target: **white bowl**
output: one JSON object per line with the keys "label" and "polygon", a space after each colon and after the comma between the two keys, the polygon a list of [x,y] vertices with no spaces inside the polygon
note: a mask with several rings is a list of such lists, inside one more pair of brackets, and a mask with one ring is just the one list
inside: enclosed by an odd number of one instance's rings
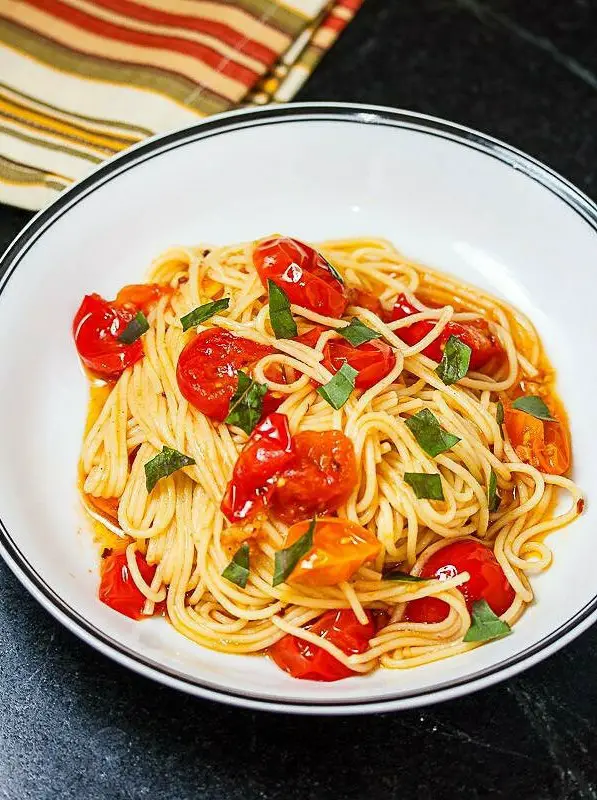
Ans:
{"label": "white bowl", "polygon": [[3,257],[6,273],[0,287],[0,339],[3,349],[0,371],[0,505],[2,554],[23,585],[63,624],[97,649],[138,672],[195,695],[254,708],[311,713],[359,713],[411,707],[461,695],[514,675],[549,655],[586,629],[597,617],[596,553],[597,503],[569,528],[548,537],[555,554],[554,566],[533,582],[538,601],[518,622],[513,635],[449,660],[405,671],[382,670],[329,685],[293,680],[266,659],[217,654],[188,642],[160,618],[135,624],[97,601],[97,555],[80,513],[76,490],[76,470],[88,394],[71,339],[70,322],[83,295],[92,290],[111,297],[121,285],[141,279],[152,258],[172,244],[205,241],[230,243],[280,231],[310,240],[368,234],[390,238],[402,251],[509,299],[536,323],[558,370],[561,393],[569,411],[574,445],[574,477],[589,494],[597,487],[595,420],[597,315],[597,207],[569,183],[533,159],[482,134],[437,119],[383,108],[332,104],[296,105],[220,115],[184,130],[150,140],[109,161],[35,217]]}

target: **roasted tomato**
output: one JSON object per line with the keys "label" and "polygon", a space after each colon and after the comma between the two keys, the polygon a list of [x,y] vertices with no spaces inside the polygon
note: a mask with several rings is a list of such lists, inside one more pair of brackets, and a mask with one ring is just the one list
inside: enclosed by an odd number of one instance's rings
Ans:
{"label": "roasted tomato", "polygon": [[291,303],[296,304],[320,314],[337,318],[341,317],[348,303],[347,293],[343,284],[336,276],[328,261],[319,253],[310,246],[289,237],[275,236],[261,241],[256,244],[253,254],[253,263],[265,288],[269,279],[273,280],[287,295]]}
{"label": "roasted tomato", "polygon": [[154,284],[138,284],[128,285],[122,288],[118,293],[113,305],[124,307],[133,307],[147,315],[151,309],[163,295],[172,293],[172,289],[168,286],[152,283]]}
{"label": "roasted tomato", "polygon": [[[427,356],[437,362],[441,361],[445,344],[450,336],[454,335],[471,348],[470,370],[478,370],[495,358],[503,356],[504,352],[499,340],[491,333],[487,320],[481,319],[463,323],[449,322],[438,337],[421,352]],[[415,345],[425,337],[434,327],[434,322],[428,320],[418,322],[397,331],[397,335],[410,345]],[[389,317],[390,321],[399,320],[420,312],[409,303],[404,294],[400,294]]]}
{"label": "roasted tomato", "polygon": [[357,483],[357,467],[352,443],[341,431],[303,431],[293,437],[293,458],[278,478],[270,503],[272,512],[289,524],[300,520],[309,519],[316,515],[328,514],[334,511],[346,501]]}
{"label": "roasted tomato", "polygon": [[371,293],[360,289],[352,288],[348,290],[349,292],[349,305],[361,307],[371,311],[381,318],[384,312],[384,310],[378,298]]}
{"label": "roasted tomato", "polygon": [[394,368],[396,361],[394,351],[387,343],[379,339],[370,341],[356,347],[344,339],[335,338],[327,342],[323,350],[324,358],[322,364],[334,375],[346,362],[358,372],[355,382],[355,387],[364,390],[372,387],[385,377]]}
{"label": "roasted tomato", "polygon": [[[135,620],[141,620],[144,616],[142,612],[146,599],[134,583],[127,564],[126,554],[124,550],[114,551],[101,560],[101,580],[99,590],[99,599],[104,603],[120,613]],[[154,565],[148,565],[142,553],[136,552],[135,554],[140,573],[147,584],[151,585],[156,569]],[[158,604],[154,613],[159,613],[163,608],[163,604]]]}
{"label": "roasted tomato", "polygon": [[85,296],[73,322],[73,336],[78,353],[84,365],[95,374],[107,380],[116,380],[125,370],[144,357],[142,341],[138,339],[130,344],[121,343],[118,339],[136,313],[135,308],[121,307],[109,303],[97,294]]}
{"label": "roasted tomato", "polygon": [[266,506],[274,490],[276,480],[293,457],[291,438],[286,415],[273,413],[256,426],[236,463],[221,504],[221,510],[230,522],[238,522],[249,519]]}
{"label": "roasted tomato", "polygon": [[[484,599],[496,615],[500,616],[510,607],[515,597],[515,593],[491,549],[480,542],[472,540],[460,540],[446,545],[434,553],[425,564],[420,574],[427,578],[435,577],[442,581],[464,572],[469,572],[470,580],[458,587],[464,596],[469,612],[476,600]],[[405,619],[414,622],[441,622],[449,615],[449,605],[443,601],[433,597],[425,597],[409,602],[406,609]]]}
{"label": "roasted tomato", "polygon": [[[556,475],[564,475],[570,469],[570,447],[565,421],[555,422],[540,420],[525,412],[511,407],[505,407],[504,412],[504,423],[510,442],[521,460],[534,466],[544,473]],[[557,413],[553,411],[554,404],[547,399],[547,404],[552,415],[557,418]]]}
{"label": "roasted tomato", "polygon": [[[316,520],[312,548],[300,559],[287,580],[288,584],[298,584],[310,586],[331,586],[348,580],[365,562],[373,560],[379,552],[380,546],[376,536],[367,529],[349,520],[331,517]],[[289,547],[305,534],[311,523],[307,520],[294,524],[289,530],[285,546]]]}
{"label": "roasted tomato", "polygon": [[185,347],[179,357],[177,368],[177,382],[183,396],[196,408],[215,421],[223,422],[228,414],[231,399],[237,387],[237,371],[274,352],[273,348],[236,336],[221,328],[212,327],[197,334]]}
{"label": "roasted tomato", "polygon": [[[270,655],[276,664],[295,678],[316,681],[334,681],[356,674],[322,648],[291,635],[286,635],[270,648]],[[352,610],[329,610],[305,628],[332,643],[348,655],[359,654],[366,651],[370,640],[376,633],[376,626],[371,612],[367,612],[368,621],[366,625],[361,625]]]}

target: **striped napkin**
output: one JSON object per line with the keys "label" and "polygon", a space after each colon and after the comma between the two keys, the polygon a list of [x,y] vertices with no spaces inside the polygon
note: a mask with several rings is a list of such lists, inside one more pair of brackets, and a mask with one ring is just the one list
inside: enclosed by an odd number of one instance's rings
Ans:
{"label": "striped napkin", "polygon": [[242,105],[256,105],[290,100],[361,5],[362,0],[131,0],[0,0],[0,201],[35,210],[49,203],[65,186],[82,177],[103,160],[151,134],[181,127],[207,115]]}

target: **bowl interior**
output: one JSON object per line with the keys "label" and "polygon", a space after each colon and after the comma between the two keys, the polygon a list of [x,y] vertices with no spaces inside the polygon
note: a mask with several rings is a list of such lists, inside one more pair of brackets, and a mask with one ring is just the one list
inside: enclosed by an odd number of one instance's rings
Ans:
{"label": "bowl interior", "polygon": [[535,321],[559,374],[560,389],[570,415],[574,447],[574,478],[588,493],[596,484],[592,399],[597,396],[593,349],[597,334],[595,264],[597,260],[597,235],[591,224],[541,181],[503,161],[498,152],[408,117],[387,119],[355,111],[341,115],[300,112],[238,117],[132,151],[98,174],[95,182],[63,199],[52,215],[38,220],[0,297],[0,337],[3,347],[0,375],[4,389],[0,396],[0,516],[13,543],[36,575],[79,616],[137,659],[182,677],[190,688],[203,685],[228,693],[283,702],[347,703],[398,698],[404,705],[422,701],[439,687],[468,681],[520,656],[549,637],[594,602],[595,514],[589,502],[586,514],[571,527],[548,537],[556,557],[550,570],[533,581],[538,600],[517,625],[513,635],[464,655],[413,670],[377,672],[370,676],[325,685],[291,680],[265,658],[229,656],[204,650],[181,637],[161,619],[134,624],[98,602],[96,552],[79,509],[75,483],[88,391],[71,341],[70,322],[83,294],[94,290],[110,298],[122,284],[141,280],[152,258],[172,244],[205,242],[230,243],[278,231],[312,240],[370,234],[388,238],[404,253],[463,278],[509,300]]}

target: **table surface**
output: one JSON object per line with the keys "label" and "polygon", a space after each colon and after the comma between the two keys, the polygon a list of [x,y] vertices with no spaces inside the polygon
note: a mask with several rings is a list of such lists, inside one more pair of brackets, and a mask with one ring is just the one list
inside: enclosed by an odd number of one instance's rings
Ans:
{"label": "table surface", "polygon": [[[0,562],[0,797],[10,800],[29,798],[227,798],[320,798],[435,797],[597,798],[597,628],[587,632],[562,652],[516,679],[469,697],[420,710],[358,718],[304,718],[245,711],[193,699],[139,677],[103,657],[59,626],[23,589]],[[478,128],[535,155],[597,198],[597,2],[591,0],[368,0],[365,6],[303,90],[299,99],[361,101],[414,109]],[[4,247],[31,216],[26,212],[0,206],[0,247]]]}

